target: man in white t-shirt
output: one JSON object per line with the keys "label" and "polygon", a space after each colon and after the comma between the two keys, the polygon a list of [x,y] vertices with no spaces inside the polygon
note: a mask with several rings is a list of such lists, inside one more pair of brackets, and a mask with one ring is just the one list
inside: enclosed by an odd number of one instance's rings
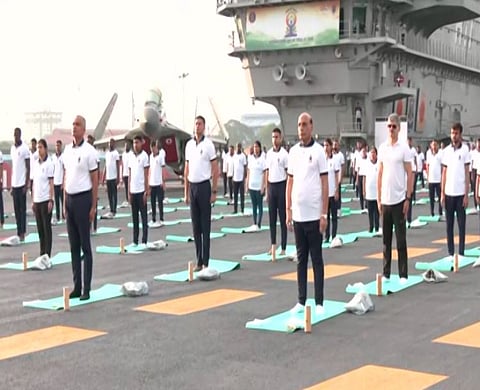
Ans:
{"label": "man in white t-shirt", "polygon": [[338,190],[338,194],[337,209],[339,216],[341,213],[341,186],[343,178],[345,162],[345,158],[343,154],[340,149],[340,146],[338,140],[333,140],[333,150],[334,158],[336,158],[340,166],[340,170],[338,176],[338,181],[339,185]]}
{"label": "man in white t-shirt", "polygon": [[39,159],[37,148],[37,140],[36,138],[32,138],[30,142],[30,191],[32,191],[33,173],[33,169],[34,165],[38,162],[38,157]]}
{"label": "man in white t-shirt", "polygon": [[298,302],[291,310],[292,314],[304,312],[307,296],[307,280],[308,258],[310,253],[314,273],[315,307],[315,316],[324,314],[323,302],[324,298],[323,292],[324,286],[324,267],[322,253],[322,235],[325,231],[327,223],[328,197],[328,175],[327,162],[324,150],[312,137],[313,125],[312,117],[307,113],[302,113],[298,118],[298,133],[300,142],[291,148],[288,161],[288,174],[286,194],[287,222],[289,228],[294,230],[298,261],[297,266]]}
{"label": "man in white t-shirt", "polygon": [[117,205],[117,187],[120,182],[120,157],[118,152],[115,148],[115,141],[112,137],[109,142],[109,150],[106,152],[105,157],[104,182],[106,179],[107,187],[107,193],[109,202],[110,212],[112,217],[116,215]]}
{"label": "man in white t-shirt", "polygon": [[366,209],[365,205],[364,194],[364,187],[363,189],[364,182],[364,178],[366,174],[366,167],[368,162],[366,146],[363,146],[360,152],[360,156],[358,157],[356,162],[357,174],[356,185],[358,189],[359,194],[360,210]]}
{"label": "man in white t-shirt", "polygon": [[265,180],[267,201],[269,209],[269,221],[271,245],[269,253],[275,256],[277,245],[277,214],[279,220],[281,232],[281,250],[280,255],[285,255],[287,243],[286,206],[285,196],[287,177],[288,157],[288,153],[282,146],[282,131],[278,128],[272,129],[272,148],[267,152],[266,159],[266,175]]}
{"label": "man in white t-shirt", "polygon": [[453,260],[454,252],[454,225],[455,213],[457,217],[459,235],[459,255],[464,256],[465,246],[466,224],[466,209],[468,205],[469,179],[470,151],[466,143],[462,143],[462,138],[463,126],[459,123],[455,123],[452,127],[450,132],[451,144],[445,148],[442,156],[442,160],[441,201],[446,213],[446,222],[448,254]]}
{"label": "man in white t-shirt", "polygon": [[385,282],[389,282],[391,270],[392,240],[393,227],[395,227],[400,283],[406,284],[408,276],[408,262],[406,232],[406,218],[411,200],[413,184],[413,177],[410,148],[406,144],[399,141],[398,136],[400,129],[400,120],[397,114],[392,114],[388,117],[387,128],[389,133],[387,141],[380,146],[378,156],[377,202],[382,219],[383,235],[383,278]]}
{"label": "man in white t-shirt", "polygon": [[[129,190],[128,186],[129,178],[129,173],[128,164],[130,157],[131,154],[133,154],[132,150],[132,145],[130,140],[126,140],[125,143],[125,148],[124,152],[121,157],[122,161],[122,174],[123,182],[125,190],[125,198],[127,203],[127,207],[128,207],[129,199]],[[122,207],[126,207],[124,206],[122,205]]]}
{"label": "man in white t-shirt", "polygon": [[424,154],[421,149],[420,145],[417,145],[416,151],[417,155],[416,160],[416,183],[420,180],[422,184],[422,188],[425,188],[425,183],[424,179],[423,170],[425,158]]}
{"label": "man in white t-shirt", "polygon": [[[65,202],[65,208],[64,212],[67,223],[67,230],[70,244],[73,276],[74,287],[69,298],[80,298],[81,301],[90,299],[93,259],[90,234],[90,225],[96,217],[96,208],[98,193],[98,154],[92,145],[84,141],[86,122],[84,117],[78,115],[74,120],[72,133],[74,142],[65,148],[63,161],[65,172],[64,182]],[[83,279],[82,276],[82,258],[83,260]]]}
{"label": "man in white t-shirt", "polygon": [[0,229],[3,229],[3,226],[5,222],[4,206],[3,197],[3,155],[1,151],[0,152]]}
{"label": "man in white t-shirt", "polygon": [[194,137],[187,142],[185,153],[185,160],[186,160],[184,173],[185,183],[185,202],[190,205],[193,233],[196,251],[197,265],[194,270],[197,272],[208,267],[210,256],[211,207],[215,202],[217,195],[218,167],[216,151],[213,142],[205,136],[205,118],[199,115],[195,119],[195,128]]}
{"label": "man in white t-shirt", "polygon": [[233,157],[235,153],[234,145],[230,145],[229,147],[229,151],[228,156],[226,161],[227,167],[227,180],[228,184],[229,200],[229,204],[232,204],[233,200],[233,172],[234,174],[233,165]]}
{"label": "man in white t-shirt", "polygon": [[477,208],[479,204],[477,201],[478,193],[478,187],[475,185],[477,177],[478,172],[478,168],[477,168],[480,164],[480,139],[479,137],[476,141],[475,147],[471,152],[471,162],[472,160],[471,167],[472,167],[471,172],[471,184],[474,194],[474,204],[475,208]]}
{"label": "man in white t-shirt", "polygon": [[[91,145],[93,146],[96,157],[98,169],[97,170],[98,181],[100,184],[100,157],[98,152],[95,146],[94,145],[95,139],[93,135],[89,134],[87,137],[87,142]],[[97,230],[98,218],[97,219],[98,207],[98,195],[97,198],[95,208],[95,218],[93,219],[92,226],[92,234],[96,234]]]}
{"label": "man in white t-shirt", "polygon": [[226,199],[227,195],[228,185],[227,173],[228,169],[228,165],[229,151],[227,146],[225,146],[224,150],[223,150],[221,155],[222,161],[222,172],[224,191],[224,196]]}
{"label": "man in white t-shirt", "polygon": [[129,171],[129,200],[131,205],[133,228],[133,244],[138,246],[139,232],[139,213],[142,221],[142,244],[147,244],[148,236],[147,204],[147,200],[149,196],[149,185],[148,181],[149,173],[149,158],[145,151],[142,149],[144,140],[141,135],[134,136],[133,145],[133,152],[130,156],[128,165]]}
{"label": "man in white t-shirt", "polygon": [[66,218],[63,214],[64,205],[63,190],[64,169],[63,160],[62,142],[60,139],[56,141],[55,148],[55,153],[52,157],[52,161],[54,166],[54,177],[53,181],[54,187],[54,193],[56,212],[56,218],[52,219],[52,224],[54,225]]}
{"label": "man in white t-shirt", "polygon": [[413,181],[412,200],[409,203],[409,207],[407,215],[407,225],[409,229],[411,227],[412,217],[413,205],[416,201],[416,194],[417,176],[416,171],[417,173],[417,157],[418,157],[416,148],[413,146],[413,142],[412,137],[409,136],[407,139],[410,152],[411,163],[412,167]]}
{"label": "man in white t-shirt", "polygon": [[232,158],[233,162],[233,181],[234,203],[234,214],[238,213],[238,197],[240,192],[240,204],[241,212],[243,215],[245,206],[245,187],[244,185],[246,177],[247,169],[247,160],[245,154],[242,149],[242,144],[238,143],[236,152]]}
{"label": "man in white t-shirt", "polygon": [[23,240],[24,242],[26,230],[26,194],[31,183],[30,176],[30,152],[27,145],[21,141],[21,128],[14,128],[14,143],[11,147],[12,178],[11,191],[13,200],[17,229],[17,234],[22,242]]}
{"label": "man in white t-shirt", "polygon": [[428,154],[427,152],[427,159],[426,163],[427,171],[427,177],[429,192],[430,206],[431,216],[434,216],[435,197],[439,198],[438,199],[438,213],[441,218],[443,213],[442,206],[440,201],[441,193],[441,185],[442,167],[441,156],[439,152],[439,146],[437,140],[432,140],[430,144],[430,149]]}
{"label": "man in white t-shirt", "polygon": [[[163,204],[165,189],[165,157],[164,153],[160,153],[160,143],[159,139],[151,142],[151,148],[152,152],[150,157],[149,183],[151,196],[152,218],[151,227],[159,227],[163,225],[164,217],[164,211]],[[157,203],[158,201],[159,215],[159,221],[156,220],[156,209]]]}

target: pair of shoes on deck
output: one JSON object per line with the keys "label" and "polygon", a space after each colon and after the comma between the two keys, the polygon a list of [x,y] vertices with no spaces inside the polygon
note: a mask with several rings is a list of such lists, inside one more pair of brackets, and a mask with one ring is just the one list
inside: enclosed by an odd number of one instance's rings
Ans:
{"label": "pair of shoes on deck", "polygon": [[[298,303],[290,310],[290,314],[294,315],[298,314],[303,313],[305,309],[305,305],[303,305],[299,303]],[[315,315],[318,316],[325,314],[325,310],[323,306],[319,304],[317,304],[315,308]]]}
{"label": "pair of shoes on deck", "polygon": [[73,290],[70,294],[69,297],[70,299],[77,298],[82,301],[85,300],[89,300],[90,298],[90,296],[89,291],[84,291],[84,292],[82,295],[80,291]]}

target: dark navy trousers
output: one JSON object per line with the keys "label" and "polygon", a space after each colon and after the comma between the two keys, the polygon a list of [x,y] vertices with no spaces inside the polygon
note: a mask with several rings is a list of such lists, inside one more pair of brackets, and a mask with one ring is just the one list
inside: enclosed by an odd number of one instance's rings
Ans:
{"label": "dark navy trousers", "polygon": [[210,255],[210,242],[211,220],[211,205],[210,201],[211,197],[211,185],[209,180],[198,183],[190,183],[190,209],[195,246],[196,250],[197,266],[201,267],[202,265],[208,267]]}

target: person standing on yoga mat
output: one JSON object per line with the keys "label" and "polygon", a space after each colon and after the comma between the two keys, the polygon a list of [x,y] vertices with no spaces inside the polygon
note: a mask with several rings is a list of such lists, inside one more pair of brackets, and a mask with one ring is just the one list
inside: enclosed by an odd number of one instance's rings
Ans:
{"label": "person standing on yoga mat", "polygon": [[462,142],[462,138],[463,126],[459,123],[454,123],[450,132],[451,144],[445,148],[442,158],[441,202],[446,212],[446,225],[448,254],[453,260],[454,252],[454,221],[456,213],[459,233],[459,255],[464,256],[465,246],[466,224],[466,209],[468,206],[468,199],[470,179],[469,175],[470,157],[470,150],[467,144]]}
{"label": "person standing on yoga mat", "polygon": [[139,213],[142,221],[142,243],[147,245],[148,233],[147,208],[147,201],[150,194],[149,179],[149,158],[146,152],[142,149],[144,140],[141,135],[135,135],[133,142],[133,152],[130,156],[128,165],[129,171],[129,201],[131,205],[133,226],[133,243],[138,246],[139,230]]}
{"label": "person standing on yoga mat", "polygon": [[430,208],[431,216],[434,216],[435,196],[437,197],[439,205],[438,206],[438,213],[441,219],[443,215],[443,211],[440,199],[441,197],[441,176],[442,174],[441,157],[439,150],[438,142],[436,140],[432,140],[430,146],[430,150],[427,154],[427,178],[429,193],[430,204]]}
{"label": "person standing on yoga mat", "polygon": [[190,205],[193,233],[195,243],[197,264],[194,270],[196,272],[208,267],[210,256],[211,205],[215,202],[217,195],[218,165],[216,160],[217,156],[213,142],[205,136],[205,120],[203,116],[197,116],[195,119],[195,126],[194,137],[188,141],[185,151],[185,168],[184,172],[185,184],[184,192],[185,202]]}
{"label": "person standing on yoga mat", "polygon": [[414,175],[412,168],[412,155],[407,144],[399,141],[398,136],[400,129],[400,120],[397,114],[391,114],[387,119],[388,140],[379,147],[378,160],[377,199],[380,214],[382,218],[383,236],[383,278],[385,282],[389,281],[391,269],[392,235],[394,226],[396,236],[400,284],[406,284],[408,276],[408,262],[406,232],[406,220],[412,195]]}
{"label": "person standing on yoga mat", "polygon": [[254,142],[253,150],[253,154],[249,156],[247,172],[247,184],[252,203],[253,215],[253,220],[254,224],[249,228],[253,232],[260,231],[263,213],[263,197],[265,193],[265,159],[262,153],[261,143],[258,140]]}
{"label": "person standing on yoga mat", "polygon": [[3,194],[3,155],[1,151],[0,152],[0,229],[3,229],[5,221],[4,209]]}
{"label": "person standing on yoga mat", "polygon": [[[97,171],[98,181],[100,184],[100,158],[98,152],[95,147],[94,145],[95,139],[90,133],[87,137],[87,142],[91,145],[92,145],[96,154],[96,158],[98,169]],[[95,235],[97,231],[98,217],[97,219],[98,207],[98,196],[95,202],[95,217],[94,217],[92,226],[91,226],[93,235],[94,233]]]}
{"label": "person standing on yoga mat", "polygon": [[131,150],[131,141],[126,139],[125,144],[125,150],[121,157],[122,161],[122,174],[125,191],[126,202],[128,203],[129,195],[129,187],[128,189],[129,175],[128,164],[130,156],[133,152]]}
{"label": "person standing on yoga mat", "polygon": [[116,215],[118,198],[117,195],[117,188],[120,182],[120,157],[118,152],[115,147],[115,141],[112,137],[109,142],[109,150],[105,154],[105,163],[103,179],[103,184],[107,183],[107,191],[110,210],[110,216],[114,217]]}
{"label": "person standing on yoga mat", "polygon": [[277,242],[276,238],[277,234],[277,213],[279,219],[281,231],[281,251],[280,255],[285,255],[287,240],[286,210],[285,207],[285,196],[287,176],[288,157],[288,153],[282,146],[282,134],[279,128],[272,129],[272,148],[267,152],[266,159],[266,173],[265,177],[266,197],[269,209],[269,218],[271,247],[268,254],[271,254],[276,251]]}
{"label": "person standing on yoga mat", "polygon": [[323,315],[324,266],[322,255],[322,237],[327,225],[327,213],[329,200],[328,169],[326,156],[323,148],[312,138],[313,124],[312,117],[307,113],[302,113],[298,118],[298,134],[300,142],[291,148],[288,161],[288,175],[286,193],[286,203],[287,225],[294,230],[298,262],[297,267],[298,303],[290,310],[293,315],[304,311],[307,297],[307,280],[308,258],[310,253],[314,275],[315,302],[316,306],[315,311],[316,315]]}
{"label": "person standing on yoga mat", "polygon": [[[64,153],[64,190],[65,194],[64,213],[67,223],[67,229],[71,253],[74,288],[70,294],[70,298],[80,297],[80,301],[90,299],[93,259],[90,236],[90,225],[95,217],[98,192],[98,170],[97,153],[93,146],[84,141],[86,125],[85,117],[77,116],[73,123],[73,143],[67,146]],[[82,291],[82,263],[81,252],[83,252],[83,294]]]}

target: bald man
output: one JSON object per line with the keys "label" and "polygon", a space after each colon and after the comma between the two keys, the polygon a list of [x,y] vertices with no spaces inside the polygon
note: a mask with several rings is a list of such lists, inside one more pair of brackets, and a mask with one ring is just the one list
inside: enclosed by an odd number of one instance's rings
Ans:
{"label": "bald man", "polygon": [[[93,146],[85,142],[86,120],[81,116],[77,116],[73,123],[73,143],[65,147],[64,160],[64,167],[65,215],[67,223],[67,230],[70,244],[74,287],[69,298],[80,298],[80,300],[88,300],[90,296],[93,260],[90,237],[90,225],[96,214],[96,202],[98,190],[98,171],[97,154]],[[82,276],[81,251],[84,255],[83,279]]]}

